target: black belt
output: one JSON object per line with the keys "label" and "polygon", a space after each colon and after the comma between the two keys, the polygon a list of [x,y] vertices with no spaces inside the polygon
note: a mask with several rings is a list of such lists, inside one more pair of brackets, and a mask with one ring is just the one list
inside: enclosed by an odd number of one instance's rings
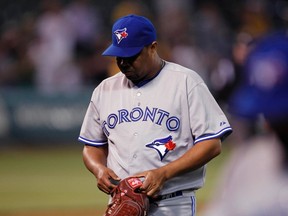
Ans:
{"label": "black belt", "polygon": [[175,197],[182,196],[183,194],[183,192],[181,191],[177,191],[175,192],[163,195],[159,195],[155,198],[151,198],[151,200],[152,202],[159,201]]}

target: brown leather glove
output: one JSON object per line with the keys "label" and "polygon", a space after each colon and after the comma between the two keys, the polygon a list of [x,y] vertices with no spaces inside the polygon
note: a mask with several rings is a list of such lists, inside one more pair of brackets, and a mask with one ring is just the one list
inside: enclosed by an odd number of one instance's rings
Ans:
{"label": "brown leather glove", "polygon": [[111,194],[112,198],[111,202],[108,206],[104,216],[146,216],[148,212],[149,206],[149,200],[146,194],[140,192],[139,189],[142,185],[142,181],[138,178],[134,177],[129,177],[120,181],[116,188],[114,188]]}

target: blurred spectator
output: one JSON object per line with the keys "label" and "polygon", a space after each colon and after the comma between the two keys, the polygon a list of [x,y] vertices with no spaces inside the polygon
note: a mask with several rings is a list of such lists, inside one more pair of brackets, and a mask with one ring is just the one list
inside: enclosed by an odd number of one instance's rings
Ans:
{"label": "blurred spectator", "polygon": [[25,16],[21,24],[15,23],[7,23],[0,37],[0,86],[4,87],[10,86],[14,87],[19,86],[32,86],[33,84],[34,68],[27,54],[27,47],[33,36],[32,30],[29,28],[33,25],[31,22],[31,17]]}
{"label": "blurred spectator", "polygon": [[[82,85],[90,84],[94,85],[103,79],[115,73],[114,59],[109,60],[102,58],[100,54],[106,46],[107,41],[103,39],[108,33],[109,25],[118,17],[131,13],[148,16],[157,26],[159,36],[158,40],[161,44],[160,54],[168,60],[176,61],[199,72],[210,88],[213,94],[219,102],[224,104],[234,86],[238,81],[238,70],[233,58],[233,38],[241,34],[249,35],[253,38],[257,38],[270,31],[277,26],[285,24],[282,20],[287,20],[287,1],[283,0],[272,1],[266,0],[241,1],[189,0],[172,1],[174,0],[142,1],[124,0],[118,1],[112,0],[110,6],[100,1],[82,0],[57,1],[56,0],[44,0],[36,3],[28,2],[16,4],[15,2],[1,2],[0,5],[3,10],[0,17],[2,26],[0,46],[0,84],[12,86],[25,85],[33,85],[33,80],[37,88],[47,91],[62,90],[68,89],[73,84],[75,90]],[[36,39],[29,32],[24,33],[22,27],[29,22],[30,28],[36,23]],[[20,23],[27,12],[40,15],[33,20],[28,21],[24,24]],[[13,25],[8,24],[14,20],[20,20]],[[275,19],[275,14],[277,14],[282,19]],[[43,6],[39,12],[39,4]],[[29,52],[27,57],[27,47]]]}
{"label": "blurred spectator", "polygon": [[[249,52],[253,46],[253,39],[250,34],[245,33],[241,32],[236,35],[232,46],[231,57],[231,61],[233,64],[233,74],[231,74],[231,79],[218,92],[218,100],[221,101],[222,107],[224,104],[227,108],[228,105],[227,102],[237,87],[240,85],[244,78],[243,69],[247,56]],[[237,144],[242,142],[255,133],[255,128],[257,125],[251,123],[247,124],[245,120],[234,115],[230,115],[230,120],[234,126],[237,130],[237,133],[232,133],[231,137],[233,141],[233,146],[236,146]]]}
{"label": "blurred spectator", "polygon": [[99,83],[108,76],[107,69],[107,60],[101,57],[100,52],[105,48],[102,48],[103,44],[103,37],[106,35],[103,35],[104,27],[103,29],[102,15],[97,7],[88,0],[74,0],[65,7],[64,13],[70,25],[75,36],[74,55],[76,62],[80,68],[82,72],[82,76],[84,84],[94,85]]}
{"label": "blurred spectator", "polygon": [[184,0],[177,1],[177,2],[169,0],[161,0],[157,1],[154,1],[155,6],[157,23],[158,29],[159,41],[161,42],[161,46],[165,45],[166,48],[159,51],[165,51],[164,55],[167,60],[174,61],[194,70],[197,71],[203,72],[203,56],[201,50],[196,47],[194,41],[194,36],[191,30],[191,24],[190,26],[192,4],[190,1]]}
{"label": "blurred spectator", "polygon": [[274,10],[273,5],[270,4],[270,1],[264,0],[255,0],[251,1],[244,1],[242,11],[240,15],[240,22],[241,22],[240,26],[239,31],[248,33],[249,34],[254,38],[258,38],[266,34],[271,31],[273,26],[272,24],[273,8]]}
{"label": "blurred spectator", "polygon": [[156,13],[157,22],[159,39],[162,40],[167,41],[170,47],[172,47],[176,44],[185,40],[190,37],[193,37],[193,35],[189,34],[190,30],[190,16],[191,10],[190,12],[191,3],[186,0],[180,0],[176,2],[172,0],[160,0],[154,2]]}
{"label": "blurred spectator", "polygon": [[286,31],[281,31],[263,38],[256,44],[253,47],[247,58],[244,69],[244,80],[231,98],[230,106],[230,110],[232,114],[253,122],[257,121],[259,126],[256,134],[233,147],[233,151],[230,159],[221,176],[221,183],[216,192],[214,198],[207,208],[203,215],[206,216],[229,216],[233,215],[238,216],[281,216],[288,215],[288,209],[287,205],[288,199],[288,99],[288,39]]}
{"label": "blurred spectator", "polygon": [[83,46],[90,45],[95,41],[93,40],[101,39],[101,34],[95,34],[103,31],[103,26],[100,13],[98,9],[93,5],[92,5],[90,0],[72,0],[64,9],[64,14],[72,30],[75,37],[76,42]]}
{"label": "blurred spectator", "polygon": [[217,99],[219,103],[226,106],[226,103],[234,89],[237,87],[242,78],[243,65],[245,61],[253,40],[250,34],[243,32],[235,33],[235,37],[232,42],[231,49],[231,57],[227,58],[220,59],[214,71],[211,75],[213,81],[213,85],[215,90],[214,94]]}
{"label": "blurred spectator", "polygon": [[204,56],[203,52],[193,44],[193,42],[181,42],[174,45],[171,50],[171,59],[184,66],[192,69],[195,71],[199,71],[199,72],[203,79],[207,78],[204,73],[205,69],[204,60],[203,61]]}
{"label": "blurred spectator", "polygon": [[76,35],[64,14],[62,4],[57,0],[42,0],[42,7],[43,10],[37,20],[36,25],[36,38],[31,46],[29,50],[29,54],[32,60],[36,70],[35,79],[35,84],[37,89],[46,92],[64,91],[68,92],[72,90],[76,90],[81,86],[82,82],[81,71],[73,60],[73,50],[76,38]]}
{"label": "blurred spectator", "polygon": [[141,1],[127,0],[120,0],[122,1],[118,1],[112,9],[111,17],[110,18],[110,22],[111,24],[115,22],[118,18],[125,16],[129,14],[136,14],[148,17],[152,18],[151,17],[152,13],[149,10],[146,4],[142,3]]}
{"label": "blurred spectator", "polygon": [[217,3],[212,1],[204,1],[199,3],[195,12],[192,17],[191,23],[192,27],[192,31],[191,35],[193,35],[195,39],[195,42],[198,47],[202,51],[204,55],[203,60],[205,67],[203,76],[216,99],[218,101],[218,93],[226,84],[229,80],[231,76],[233,66],[230,60],[230,54],[232,41],[231,32],[227,23],[225,20]]}

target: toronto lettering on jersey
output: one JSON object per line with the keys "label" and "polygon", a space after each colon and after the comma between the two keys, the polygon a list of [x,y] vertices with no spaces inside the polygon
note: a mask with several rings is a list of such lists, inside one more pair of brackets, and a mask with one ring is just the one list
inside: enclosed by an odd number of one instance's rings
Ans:
{"label": "toronto lettering on jersey", "polygon": [[108,136],[109,136],[109,132],[108,128],[110,129],[114,129],[118,124],[127,123],[131,123],[139,121],[143,121],[144,122],[149,121],[158,125],[162,125],[165,124],[166,128],[170,131],[175,131],[179,129],[180,125],[180,120],[178,117],[174,116],[170,116],[170,113],[164,110],[157,108],[151,108],[147,107],[144,109],[140,107],[135,107],[131,109],[133,110],[121,109],[117,111],[119,112],[109,114],[106,121],[104,121],[102,125],[104,133]]}

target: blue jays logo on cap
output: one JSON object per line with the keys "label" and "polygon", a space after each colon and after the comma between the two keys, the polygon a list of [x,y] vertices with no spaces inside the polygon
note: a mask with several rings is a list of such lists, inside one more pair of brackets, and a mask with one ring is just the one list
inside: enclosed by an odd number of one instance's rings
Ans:
{"label": "blue jays logo on cap", "polygon": [[127,38],[128,34],[127,32],[127,28],[122,28],[124,29],[118,29],[115,31],[114,32],[115,37],[116,36],[117,41],[118,45],[122,40],[122,39]]}
{"label": "blue jays logo on cap", "polygon": [[132,14],[119,18],[113,25],[112,30],[112,43],[101,55],[107,56],[126,57],[130,57],[135,55],[141,51],[144,47],[149,45],[156,40],[156,31],[151,21],[145,17]]}
{"label": "blue jays logo on cap", "polygon": [[153,142],[146,145],[146,147],[154,149],[157,151],[160,157],[161,162],[163,159],[169,151],[174,150],[174,149],[176,146],[172,139],[172,135],[168,136],[169,137],[154,140]]}

